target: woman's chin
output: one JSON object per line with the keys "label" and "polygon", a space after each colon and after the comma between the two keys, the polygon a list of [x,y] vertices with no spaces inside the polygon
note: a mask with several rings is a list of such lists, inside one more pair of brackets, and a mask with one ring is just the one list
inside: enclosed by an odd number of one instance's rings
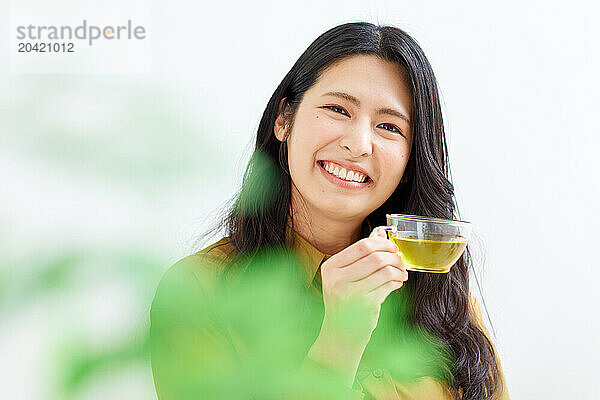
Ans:
{"label": "woman's chin", "polygon": [[325,215],[330,215],[336,219],[345,219],[349,220],[358,219],[362,216],[368,215],[365,210],[365,207],[358,204],[350,204],[353,203],[346,200],[340,201],[331,200],[326,203],[322,205],[321,209],[323,210]]}

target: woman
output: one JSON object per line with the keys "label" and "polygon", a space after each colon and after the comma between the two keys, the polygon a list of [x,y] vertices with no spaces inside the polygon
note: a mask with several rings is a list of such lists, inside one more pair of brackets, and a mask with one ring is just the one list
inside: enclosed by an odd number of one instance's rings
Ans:
{"label": "woman", "polygon": [[[226,371],[238,371],[239,361],[262,353],[245,345],[244,337],[262,337],[279,326],[275,324],[253,336],[225,326],[217,305],[228,301],[216,282],[226,281],[225,276],[240,276],[261,269],[254,263],[262,249],[297,249],[303,281],[321,301],[322,317],[303,357],[291,359],[302,362],[296,372],[307,378],[318,369],[341,398],[373,399],[438,398],[459,399],[508,398],[500,364],[483,325],[479,308],[470,293],[468,281],[470,262],[468,249],[447,274],[411,273],[410,279],[397,249],[378,226],[385,225],[385,213],[405,213],[451,219],[455,217],[454,188],[448,178],[448,158],[438,91],[434,74],[421,48],[408,34],[398,28],[367,23],[347,23],[326,31],[303,53],[272,95],[259,125],[254,156],[248,164],[241,191],[224,220],[228,236],[174,265],[161,281],[152,308],[152,363],[157,392],[161,400],[209,392],[226,398],[226,389],[247,376],[232,378]],[[313,392],[287,386],[273,398],[322,398],[316,385]],[[270,257],[260,265],[279,266],[268,271],[286,270],[292,259]],[[267,290],[248,298],[255,308],[254,300],[266,297]],[[285,332],[311,331],[307,324]],[[172,365],[184,359],[176,373]],[[236,325],[239,316],[227,320]],[[247,280],[258,286],[261,280]]]}

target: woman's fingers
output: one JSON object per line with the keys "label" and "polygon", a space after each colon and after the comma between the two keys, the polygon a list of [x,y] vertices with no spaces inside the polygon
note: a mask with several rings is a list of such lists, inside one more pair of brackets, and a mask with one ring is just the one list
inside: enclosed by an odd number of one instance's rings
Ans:
{"label": "woman's fingers", "polygon": [[367,296],[371,298],[375,301],[375,304],[381,304],[388,296],[391,292],[398,289],[402,287],[403,283],[402,281],[389,281],[374,289],[367,293]]}
{"label": "woman's fingers", "polygon": [[391,241],[380,236],[375,236],[373,237],[365,238],[358,241],[330,257],[328,261],[330,265],[335,265],[339,267],[344,267],[353,263],[375,252],[381,252],[398,253],[398,247]]}
{"label": "woman's fingers", "polygon": [[398,281],[405,282],[408,278],[408,273],[405,269],[400,269],[394,266],[386,265],[367,277],[358,281],[352,282],[351,281],[351,285],[360,287],[362,291],[367,292],[376,288],[380,286],[389,281]]}
{"label": "woman's fingers", "polygon": [[400,269],[394,266],[386,265],[365,278],[357,281],[349,282],[348,285],[348,292],[352,295],[361,293],[364,294],[369,292],[389,282],[394,281],[404,282],[408,280],[408,272],[404,269]]}
{"label": "woman's fingers", "polygon": [[379,227],[374,228],[370,235],[369,234],[369,238],[377,237],[381,237],[387,239],[387,235],[385,230],[384,227],[379,226]]}
{"label": "woman's fingers", "polygon": [[352,282],[361,280],[375,273],[382,268],[389,265],[400,270],[407,270],[401,258],[397,253],[393,253],[381,251],[377,251],[359,260],[351,265],[344,267],[343,271],[348,281]]}

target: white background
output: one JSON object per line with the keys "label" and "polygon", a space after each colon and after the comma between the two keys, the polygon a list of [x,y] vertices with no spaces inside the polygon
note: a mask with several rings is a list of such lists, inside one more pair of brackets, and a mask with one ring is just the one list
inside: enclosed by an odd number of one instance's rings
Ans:
{"label": "white background", "polygon": [[[461,216],[475,224],[475,247],[484,298],[496,333],[495,338],[512,399],[600,399],[598,357],[600,353],[597,282],[600,277],[597,258],[600,184],[598,179],[600,48],[599,7],[597,2],[505,1],[501,2],[461,1],[348,1],[340,2],[182,2],[39,2],[39,11],[60,7],[73,24],[129,5],[128,14],[150,16],[147,38],[151,45],[151,72],[140,74],[11,74],[8,61],[12,53],[8,3],[0,5],[0,227],[3,276],[28,276],[36,267],[26,261],[31,254],[49,254],[69,247],[104,248],[136,248],[155,255],[165,268],[190,252],[193,236],[206,227],[212,211],[236,192],[262,112],[272,92],[306,47],[322,32],[340,23],[360,20],[403,27],[422,45],[434,69],[442,92],[451,163]],[[76,286],[85,288],[33,299],[17,312],[4,311],[0,316],[1,384],[4,398],[25,399],[51,398],[50,369],[45,363],[50,338],[62,337],[63,315],[55,310],[69,310],[97,343],[112,339],[132,325],[144,325],[146,303],[132,300],[127,288],[114,281],[90,283],[83,274]],[[149,369],[135,368],[81,391],[80,398],[151,398],[154,394]]]}

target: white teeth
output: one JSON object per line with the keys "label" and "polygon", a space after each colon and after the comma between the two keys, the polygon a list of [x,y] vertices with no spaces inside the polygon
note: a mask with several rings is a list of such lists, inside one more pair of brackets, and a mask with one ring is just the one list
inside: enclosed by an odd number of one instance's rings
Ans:
{"label": "white teeth", "polygon": [[328,172],[334,175],[343,180],[352,181],[361,183],[366,181],[366,176],[362,173],[351,171],[346,171],[346,169],[338,166],[332,163],[323,162],[323,168]]}

